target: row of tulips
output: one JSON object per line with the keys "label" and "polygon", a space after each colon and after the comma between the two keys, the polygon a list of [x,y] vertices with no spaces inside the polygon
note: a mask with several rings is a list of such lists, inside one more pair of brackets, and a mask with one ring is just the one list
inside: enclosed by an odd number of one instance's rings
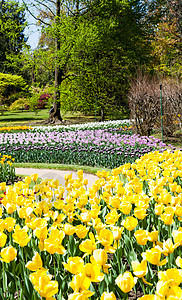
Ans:
{"label": "row of tulips", "polygon": [[182,229],[181,225],[182,217],[182,152],[178,151],[161,153],[157,151],[145,155],[132,164],[125,164],[109,172],[103,171],[97,173],[99,178],[91,188],[87,188],[88,181],[84,178],[82,170],[77,172],[78,178],[74,181],[71,175],[65,175],[65,187],[61,186],[57,180],[44,180],[38,183],[38,175],[35,174],[9,187],[4,183],[0,184],[2,203],[0,225],[0,251],[2,271],[0,275],[0,299],[27,299],[32,300],[43,299],[50,300],[57,299],[80,300],[96,299],[101,300],[131,299],[150,300],[171,300],[182,299]]}
{"label": "row of tulips", "polygon": [[160,149],[165,149],[166,145],[159,140],[153,137],[140,136],[133,133],[130,127],[123,125],[118,127],[119,123],[114,121],[113,125],[110,121],[107,126],[96,124],[90,130],[91,124],[78,127],[79,126],[50,127],[43,127],[31,129],[25,131],[5,133],[0,133],[0,152],[4,154],[8,154],[13,156],[17,162],[28,162],[71,164],[93,166],[112,169],[117,167],[125,163],[133,163],[136,159],[149,152]]}
{"label": "row of tulips", "polygon": [[24,125],[25,126],[8,126],[0,127],[0,132],[16,132],[23,131],[31,129],[33,129],[33,127]]}

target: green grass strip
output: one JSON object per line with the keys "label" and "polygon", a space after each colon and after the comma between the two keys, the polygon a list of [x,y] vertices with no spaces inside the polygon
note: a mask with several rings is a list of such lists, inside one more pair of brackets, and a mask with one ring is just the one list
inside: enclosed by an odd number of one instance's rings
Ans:
{"label": "green grass strip", "polygon": [[82,170],[86,173],[96,174],[98,170],[99,171],[105,170],[107,171],[111,171],[111,169],[107,169],[96,167],[85,166],[77,165],[57,164],[39,163],[13,163],[14,167],[19,168],[29,168],[44,169],[48,169],[63,170],[75,171]]}

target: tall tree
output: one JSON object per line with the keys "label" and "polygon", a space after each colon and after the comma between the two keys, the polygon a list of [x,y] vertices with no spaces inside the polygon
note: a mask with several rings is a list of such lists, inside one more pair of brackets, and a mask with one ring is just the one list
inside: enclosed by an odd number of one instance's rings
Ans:
{"label": "tall tree", "polygon": [[[85,6],[85,1],[78,0],[74,1],[63,1],[57,0],[54,2],[50,0],[46,0],[43,2],[36,0],[30,0],[29,3],[35,7],[39,13],[38,15],[33,14],[30,6],[26,6],[31,15],[33,15],[39,23],[44,25],[44,31],[49,35],[50,39],[54,40],[54,56],[53,58],[55,66],[55,89],[53,109],[50,112],[50,116],[49,120],[53,123],[58,120],[62,120],[60,113],[60,88],[62,83],[67,76],[67,67],[70,59],[71,53],[74,43],[73,37],[77,27],[77,20],[80,12],[84,10]],[[67,31],[71,28],[72,31],[70,39],[69,36],[70,32]],[[52,45],[51,42],[49,45],[49,51]],[[23,1],[26,5],[24,0]]]}
{"label": "tall tree", "polygon": [[146,18],[149,30],[150,30],[150,40],[152,46],[151,59],[152,64],[150,69],[154,71],[159,75],[165,76],[178,75],[182,75],[182,71],[181,66],[182,60],[182,5],[180,0],[152,0],[150,1],[146,0],[146,4],[147,10]]}
{"label": "tall tree", "polygon": [[[72,82],[68,80],[64,86],[68,99],[66,106],[76,107],[82,110],[87,110],[94,111],[96,107],[103,120],[106,113],[120,110],[127,107],[126,96],[129,84],[129,79],[140,65],[147,64],[149,59],[149,42],[147,42],[147,35],[143,29],[143,12],[139,5],[140,1],[108,1],[94,1],[90,3],[88,12],[80,16],[80,21],[78,25],[78,29],[79,35],[76,40],[73,48],[72,63],[72,71],[77,74]],[[63,92],[62,98],[65,96]]]}
{"label": "tall tree", "polygon": [[24,34],[24,30],[26,26],[25,11],[23,6],[14,1],[5,0],[1,0],[0,5],[0,68],[1,72],[5,72],[14,73],[19,71],[20,67],[17,62],[24,45],[25,45],[26,39]]}

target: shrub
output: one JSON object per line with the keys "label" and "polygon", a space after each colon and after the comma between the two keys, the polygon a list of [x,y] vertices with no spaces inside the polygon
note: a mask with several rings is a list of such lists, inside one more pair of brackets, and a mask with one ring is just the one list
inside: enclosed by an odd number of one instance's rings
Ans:
{"label": "shrub", "polygon": [[24,110],[26,106],[27,108],[29,105],[29,103],[28,99],[24,98],[21,98],[19,99],[14,102],[13,103],[9,108],[10,111]]}
{"label": "shrub", "polygon": [[37,110],[46,108],[46,107],[48,104],[48,100],[51,96],[50,95],[45,93],[43,94],[38,93],[35,91],[34,91],[30,99],[29,104],[31,109],[36,112]]}
{"label": "shrub", "polygon": [[45,93],[45,94],[40,95],[39,99],[38,100],[37,109],[44,109],[46,107],[48,100],[51,96],[50,95]]}
{"label": "shrub", "polygon": [[164,79],[161,83],[157,77],[150,78],[148,75],[139,74],[135,81],[132,82],[129,95],[128,96],[130,110],[131,114],[130,117],[134,126],[135,131],[139,134],[149,136],[152,132],[154,128],[160,128],[161,124],[161,118],[160,95],[160,84],[162,83],[162,109],[163,115],[164,133],[167,137],[173,134],[176,129],[182,129],[181,117],[182,113],[182,84],[180,81],[173,79]]}
{"label": "shrub", "polygon": [[9,105],[20,97],[20,94],[18,93],[26,93],[27,91],[27,87],[26,83],[22,77],[17,75],[7,74],[0,73],[0,95],[1,101],[4,105],[5,104]]}

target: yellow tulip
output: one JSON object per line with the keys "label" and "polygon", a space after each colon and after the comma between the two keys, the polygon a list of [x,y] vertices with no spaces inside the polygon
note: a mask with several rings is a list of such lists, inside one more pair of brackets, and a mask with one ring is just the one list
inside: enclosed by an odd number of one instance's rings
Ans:
{"label": "yellow tulip", "polygon": [[46,284],[44,282],[44,280],[42,280],[41,289],[42,290],[38,293],[43,297],[44,297],[48,300],[48,299],[52,299],[52,296],[56,294],[57,292],[58,294],[58,283],[59,282],[55,281],[52,280],[48,282],[50,283]]}
{"label": "yellow tulip", "polygon": [[32,271],[37,271],[37,270],[42,268],[42,260],[38,252],[35,252],[37,253],[33,256],[32,261],[30,261],[25,265],[26,267],[27,268]]}
{"label": "yellow tulip", "polygon": [[105,216],[105,220],[106,224],[115,225],[115,224],[118,220],[120,216],[121,215],[117,213],[117,210],[113,209]]}
{"label": "yellow tulip", "polygon": [[156,202],[155,207],[155,214],[157,215],[161,215],[163,213],[164,209],[164,205],[162,203],[158,204]]}
{"label": "yellow tulip", "polygon": [[140,263],[137,261],[133,261],[131,262],[133,270],[134,275],[140,278],[144,277],[147,273],[148,269],[147,268],[147,262],[146,260],[142,260],[142,262]]}
{"label": "yellow tulip", "polygon": [[133,277],[131,273],[131,272],[126,271],[123,275],[121,274],[117,277],[115,281],[116,283],[123,292],[126,293],[130,292],[136,283],[137,281],[137,277]]}
{"label": "yellow tulip", "polygon": [[65,223],[63,229],[63,230],[65,234],[70,236],[74,234],[76,232],[76,228],[72,225],[68,223]]}
{"label": "yellow tulip", "polygon": [[12,214],[16,209],[16,204],[14,203],[7,203],[5,206],[6,210],[8,214]]}
{"label": "yellow tulip", "polygon": [[159,239],[158,238],[159,231],[155,230],[153,231],[148,233],[148,240],[154,243],[155,242]]}
{"label": "yellow tulip", "polygon": [[167,239],[164,243],[163,241],[163,248],[162,252],[165,256],[169,256],[167,255],[173,253],[176,248],[181,244],[179,243],[175,243],[174,245],[171,238]]}
{"label": "yellow tulip", "polygon": [[32,179],[30,178],[32,177],[28,176],[24,178],[24,182],[28,184],[30,184]]}
{"label": "yellow tulip", "polygon": [[168,294],[167,300],[175,300],[182,299],[182,289],[178,286],[172,286],[174,287],[170,287]]}
{"label": "yellow tulip", "polygon": [[114,293],[112,292],[108,293],[110,292],[103,292],[101,296],[100,300],[116,300],[116,297]]}
{"label": "yellow tulip", "polygon": [[96,244],[95,239],[93,233],[89,233],[89,235],[90,239],[87,239],[80,244],[79,247],[80,251],[85,252],[85,255],[84,256],[91,254],[90,255],[92,254],[95,249],[96,251]]}
{"label": "yellow tulip", "polygon": [[127,230],[132,231],[134,228],[135,230],[135,228],[138,224],[138,222],[136,218],[132,217],[127,217],[122,223],[122,224]]}
{"label": "yellow tulip", "polygon": [[93,257],[96,263],[100,265],[105,265],[107,261],[107,252],[103,249],[96,249],[98,250],[94,250],[93,253]]}
{"label": "yellow tulip", "polygon": [[181,217],[182,215],[182,206],[180,205],[176,205],[175,210],[175,215],[179,217]]}
{"label": "yellow tulip", "polygon": [[82,213],[81,213],[79,217],[80,220],[84,223],[88,223],[90,221],[91,217],[91,212],[90,211],[86,211]]}
{"label": "yellow tulip", "polygon": [[69,271],[69,272],[73,274],[77,274],[81,273],[83,269],[84,263],[83,259],[79,257],[69,257],[68,262],[66,263],[63,262],[64,268]]}
{"label": "yellow tulip", "polygon": [[6,190],[6,182],[1,182],[0,185],[0,190],[2,191]]}
{"label": "yellow tulip", "polygon": [[6,243],[7,237],[7,235],[5,233],[1,232],[0,233],[0,247],[4,247]]}
{"label": "yellow tulip", "polygon": [[146,211],[146,209],[141,207],[136,207],[134,210],[134,215],[137,219],[142,220],[147,216]]}
{"label": "yellow tulip", "polygon": [[38,178],[38,174],[32,174],[31,176],[31,180],[35,182],[36,182]]}
{"label": "yellow tulip", "polygon": [[152,248],[149,250],[145,250],[147,251],[142,253],[142,257],[145,261],[146,260],[152,264],[155,265],[161,266],[167,263],[167,259],[165,259],[161,261],[160,262],[161,256],[161,250],[156,247]]}
{"label": "yellow tulip", "polygon": [[79,225],[77,225],[76,228],[76,234],[80,239],[84,239],[86,236],[89,230],[90,229],[86,227],[81,224]]}
{"label": "yellow tulip", "polygon": [[44,282],[47,283],[49,283],[51,281],[52,277],[52,275],[48,274],[47,275],[47,270],[43,268],[44,269],[40,269],[35,272],[30,274],[29,277],[30,280],[34,286],[38,286],[39,284],[39,282],[40,278],[44,278]]}
{"label": "yellow tulip", "polygon": [[167,282],[159,281],[158,280],[156,287],[156,295],[163,298],[164,300],[167,295],[169,291],[169,287]]}
{"label": "yellow tulip", "polygon": [[35,229],[34,230],[33,232],[36,237],[40,240],[45,240],[47,237],[48,231],[47,226],[41,226]]}
{"label": "yellow tulip", "polygon": [[30,275],[29,277],[33,285],[35,290],[39,293],[41,297],[45,297],[47,299],[52,299],[52,296],[58,292],[58,282],[56,281],[51,281],[52,275],[50,275],[46,274],[46,270],[45,269],[43,270],[38,270],[38,271],[31,274]]}
{"label": "yellow tulip", "polygon": [[90,298],[94,293],[88,290],[88,291],[85,290],[80,293],[75,293],[71,294],[68,296],[68,300],[89,300],[89,296]]}
{"label": "yellow tulip", "polygon": [[179,227],[178,230],[173,230],[172,233],[173,238],[175,243],[180,243],[178,244],[182,245],[182,227]]}
{"label": "yellow tulip", "polygon": [[132,204],[130,202],[124,201],[121,203],[121,210],[123,214],[130,214],[130,212],[132,208]]}
{"label": "yellow tulip", "polygon": [[29,227],[33,230],[42,226],[47,226],[47,220],[44,218],[33,218],[29,221],[31,222],[26,222],[28,223],[28,227]]}
{"label": "yellow tulip", "polygon": [[164,213],[160,216],[160,217],[162,221],[163,221],[165,225],[170,225],[174,223],[174,218],[173,220],[174,213],[168,213],[170,214]]}
{"label": "yellow tulip", "polygon": [[111,228],[113,235],[114,240],[120,240],[121,238],[122,233],[124,229],[125,228],[121,227],[114,226],[112,227]]}
{"label": "yellow tulip", "polygon": [[56,253],[60,254],[64,254],[66,250],[65,249],[61,244],[63,239],[65,235],[66,234],[62,231],[57,230],[59,229],[53,228],[52,228],[51,232],[48,238],[44,240],[44,249],[48,252],[52,254]]}
{"label": "yellow tulip", "polygon": [[101,229],[97,237],[98,241],[104,246],[108,246],[112,244],[114,239],[112,231],[111,231],[108,229]]}
{"label": "yellow tulip", "polygon": [[144,230],[136,230],[134,234],[134,235],[136,239],[138,244],[141,245],[146,245],[146,244],[148,240],[148,231]]}
{"label": "yellow tulip", "polygon": [[[90,286],[91,280],[83,274],[77,274],[79,275],[74,275],[72,279],[72,280],[69,285],[73,289],[74,293],[80,293],[85,290],[88,290]],[[94,294],[93,292],[92,294]]]}
{"label": "yellow tulip", "polygon": [[17,250],[11,246],[9,246],[7,247],[2,249],[0,253],[1,257],[1,261],[8,263],[11,261],[12,261],[16,258],[17,254]]}
{"label": "yellow tulip", "polygon": [[158,272],[158,276],[160,281],[167,282],[168,286],[171,287],[177,286],[181,284],[182,280],[182,270],[178,270],[178,269],[173,268],[171,269],[167,269],[166,271],[162,271]]}
{"label": "yellow tulip", "polygon": [[179,255],[176,259],[176,265],[181,268],[182,268],[182,259]]}
{"label": "yellow tulip", "polygon": [[22,247],[26,246],[30,240],[32,235],[28,236],[27,232],[28,228],[25,227],[21,229],[19,225],[18,224],[15,228],[15,230],[13,234],[12,235],[14,242],[18,244]]}
{"label": "yellow tulip", "polygon": [[96,264],[88,263],[86,264],[85,264],[83,268],[82,273],[92,281],[90,282],[99,282],[103,280],[104,278],[104,274],[102,273],[101,272],[100,266]]}

